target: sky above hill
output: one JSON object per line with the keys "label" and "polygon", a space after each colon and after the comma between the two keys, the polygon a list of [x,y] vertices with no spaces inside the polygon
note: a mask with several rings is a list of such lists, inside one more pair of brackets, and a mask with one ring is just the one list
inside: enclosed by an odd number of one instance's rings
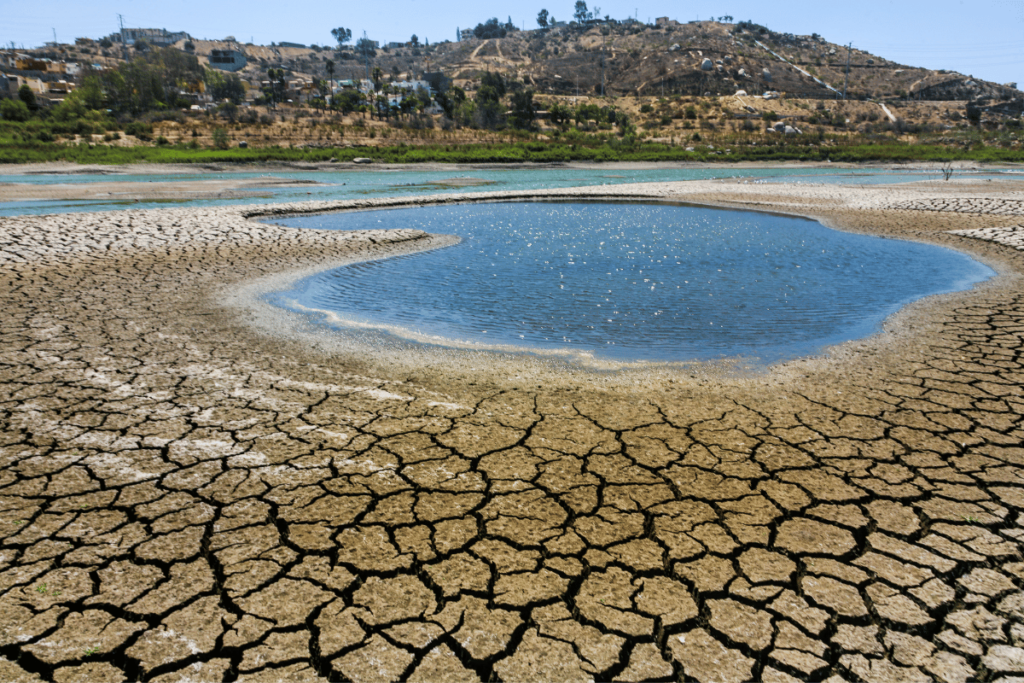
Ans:
{"label": "sky above hill", "polygon": [[[418,0],[378,0],[366,3],[327,3],[310,0],[241,2],[237,0],[154,2],[116,0],[52,0],[45,4],[5,2],[0,23],[0,45],[37,47],[48,41],[70,42],[76,37],[100,38],[117,30],[119,12],[126,27],[165,28],[172,31],[186,31],[196,38],[221,39],[230,35],[241,41],[262,44],[284,41],[324,45],[332,43],[330,29],[339,26],[351,29],[355,38],[365,33],[375,41],[406,41],[414,34],[431,42],[456,39],[457,28],[469,28],[493,16],[528,29],[536,28],[536,15],[543,7],[559,20],[571,20],[575,0],[538,0],[510,3],[451,0],[441,3]],[[645,22],[664,15],[682,22],[730,15],[737,20],[751,20],[780,32],[799,34],[817,33],[833,43],[846,44],[907,65],[952,70],[999,83],[1015,81],[1024,88],[1024,0],[874,0],[844,1],[828,0],[769,2],[762,0],[720,0],[680,3],[673,0],[597,0],[588,6],[619,20],[632,15]]]}

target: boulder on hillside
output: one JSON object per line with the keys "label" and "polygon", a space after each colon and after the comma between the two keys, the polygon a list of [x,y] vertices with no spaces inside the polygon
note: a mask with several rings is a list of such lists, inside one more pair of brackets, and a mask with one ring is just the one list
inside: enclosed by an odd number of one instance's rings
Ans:
{"label": "boulder on hillside", "polygon": [[714,66],[712,60],[709,58],[705,58],[701,63],[701,70],[705,71],[709,71],[713,70]]}
{"label": "boulder on hillside", "polygon": [[747,76],[745,69],[740,69],[738,70],[737,75],[738,78],[746,78]]}
{"label": "boulder on hillside", "polygon": [[772,77],[771,73],[768,68],[764,68],[762,71],[762,79],[766,81],[771,81]]}

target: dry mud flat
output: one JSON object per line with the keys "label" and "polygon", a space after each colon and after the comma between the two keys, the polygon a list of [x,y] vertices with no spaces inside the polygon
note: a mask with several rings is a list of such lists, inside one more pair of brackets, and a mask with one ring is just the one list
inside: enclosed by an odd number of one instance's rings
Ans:
{"label": "dry mud flat", "polygon": [[168,180],[141,182],[100,182],[57,184],[0,183],[0,201],[49,200],[134,200],[138,201],[204,199],[233,199],[261,195],[260,191],[272,188],[296,186],[316,186],[318,182],[269,176],[260,178],[228,178],[201,180]]}
{"label": "dry mud flat", "polygon": [[[836,227],[924,239],[970,251],[1001,270],[998,278],[969,292],[928,300],[897,317],[886,334],[842,347],[830,359],[796,362],[750,378],[687,369],[594,374],[580,368],[540,370],[521,359],[454,353],[418,366],[373,353],[318,350],[286,315],[275,335],[259,305],[224,307],[224,292],[278,274],[447,243],[416,232],[317,233],[254,223],[247,213],[324,210],[325,204],[0,218],[0,681],[367,681],[814,680],[883,682],[997,680],[1024,674],[1024,446],[1024,240],[1024,197],[1019,186],[852,188],[708,182],[551,191],[533,195],[674,199],[811,214]],[[349,202],[348,208],[400,202]]]}

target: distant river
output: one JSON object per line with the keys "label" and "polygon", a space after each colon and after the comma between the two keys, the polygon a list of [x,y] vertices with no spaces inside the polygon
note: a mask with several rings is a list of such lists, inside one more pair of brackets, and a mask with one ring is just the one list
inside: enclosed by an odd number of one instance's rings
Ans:
{"label": "distant river", "polygon": [[[612,167],[461,167],[443,170],[361,168],[318,171],[285,171],[265,173],[85,174],[17,174],[17,166],[1,168],[0,183],[39,185],[126,182],[154,183],[184,181],[244,179],[256,181],[256,186],[248,188],[245,195],[226,198],[189,198],[137,201],[120,197],[115,193],[103,198],[83,200],[27,200],[0,202],[0,216],[155,208],[277,203],[316,200],[338,201],[371,197],[390,197],[500,190],[513,191],[631,183],[740,178],[753,182],[807,182],[833,184],[902,183],[942,178],[939,169],[914,172],[879,168],[841,169],[786,167],[679,166],[663,165],[655,168],[627,169]],[[1021,178],[1021,172],[1004,171],[1000,173],[968,174],[972,177]],[[270,180],[312,181],[315,185],[273,185]],[[268,178],[268,186],[260,189],[258,180]]]}

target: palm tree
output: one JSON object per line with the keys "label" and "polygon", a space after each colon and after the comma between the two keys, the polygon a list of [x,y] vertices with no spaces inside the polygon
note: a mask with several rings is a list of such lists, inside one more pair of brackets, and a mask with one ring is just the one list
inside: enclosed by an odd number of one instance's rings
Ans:
{"label": "palm tree", "polygon": [[328,59],[325,65],[326,71],[330,77],[331,85],[331,107],[333,110],[334,106],[333,96],[334,90],[334,81],[333,77],[335,72],[335,63],[332,59]]}
{"label": "palm tree", "polygon": [[377,106],[372,108],[377,110],[377,117],[379,121],[383,117],[379,109],[379,96],[375,93],[380,89],[383,76],[383,72],[379,66],[375,66],[372,71],[372,78],[373,86],[372,90],[374,94],[374,99],[377,100]]}

